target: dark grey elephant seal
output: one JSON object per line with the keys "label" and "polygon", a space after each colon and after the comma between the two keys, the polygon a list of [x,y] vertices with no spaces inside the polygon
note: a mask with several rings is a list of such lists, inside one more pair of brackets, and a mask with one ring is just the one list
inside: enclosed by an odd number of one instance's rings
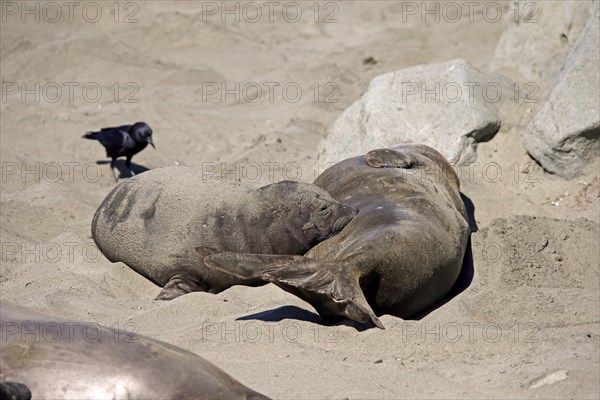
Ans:
{"label": "dark grey elephant seal", "polygon": [[139,400],[228,399],[268,399],[266,397],[241,384],[223,371],[194,353],[142,335],[107,328],[93,323],[71,322],[35,313],[3,302],[0,308],[1,339],[0,344],[0,393],[12,395],[15,400],[27,399],[28,394],[34,399],[116,399]]}
{"label": "dark grey elephant seal", "polygon": [[272,256],[226,253],[210,255],[205,260],[207,266],[246,278],[259,278],[271,282],[310,303],[323,317],[342,316],[361,322],[372,321],[377,327],[384,328],[376,315],[389,314],[404,318],[409,318],[423,311],[441,299],[449,292],[459,275],[469,236],[468,217],[459,192],[459,180],[448,161],[434,149],[423,145],[400,145],[389,149],[372,150],[366,155],[345,160],[324,171],[314,183],[330,193],[338,200],[359,209],[359,213],[338,235],[320,243],[303,256]]}
{"label": "dark grey elephant seal", "polygon": [[257,279],[239,279],[223,273],[206,269],[202,258],[194,249],[199,246],[216,251],[229,251],[268,254],[303,254],[316,244],[340,231],[357,214],[355,208],[342,205],[323,189],[311,184],[287,181],[279,182],[259,188],[238,182],[206,180],[199,171],[185,167],[168,167],[148,171],[117,186],[106,198],[95,213],[92,224],[92,235],[99,249],[112,262],[120,261],[164,288],[156,299],[168,300],[193,291],[207,291],[216,293],[234,284],[261,285],[264,281]]}

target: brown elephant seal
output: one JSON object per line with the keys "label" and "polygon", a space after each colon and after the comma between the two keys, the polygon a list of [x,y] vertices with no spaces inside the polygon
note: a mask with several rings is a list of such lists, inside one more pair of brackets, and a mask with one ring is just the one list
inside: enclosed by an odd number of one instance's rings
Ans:
{"label": "brown elephant seal", "polygon": [[216,251],[229,251],[265,254],[303,254],[321,241],[339,232],[358,212],[355,208],[342,205],[323,189],[312,184],[284,181],[258,188],[240,182],[207,180],[200,172],[188,167],[168,167],[148,171],[117,186],[105,199],[95,213],[92,224],[92,235],[97,246],[112,263],[120,261],[164,288],[156,299],[169,300],[192,291],[206,291],[216,293],[234,284],[260,285],[266,283],[259,279],[242,280],[204,267],[203,258],[193,250],[199,246]]}
{"label": "brown elephant seal", "polygon": [[320,243],[303,256],[272,256],[226,253],[207,256],[204,262],[211,268],[225,271],[247,279],[260,277],[309,302],[323,317],[344,316],[360,322],[372,321],[377,327],[384,328],[376,315],[389,314],[403,318],[409,318],[425,310],[440,300],[450,291],[460,272],[470,232],[465,207],[460,197],[458,177],[446,159],[432,148],[422,145],[400,145],[389,149],[372,150],[366,155],[345,160],[324,171],[314,183],[331,193],[334,198],[359,209],[359,213],[338,235]]}
{"label": "brown elephant seal", "polygon": [[28,394],[33,399],[116,399],[139,400],[228,399],[268,399],[262,395],[245,386],[209,362],[194,353],[142,335],[104,327],[94,323],[72,322],[35,313],[3,302],[0,308],[1,339],[0,344],[0,392],[8,393],[14,399],[26,399]]}

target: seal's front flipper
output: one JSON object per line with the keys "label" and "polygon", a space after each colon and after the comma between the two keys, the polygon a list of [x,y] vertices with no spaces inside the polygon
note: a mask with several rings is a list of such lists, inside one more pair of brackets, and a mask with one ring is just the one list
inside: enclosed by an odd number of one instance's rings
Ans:
{"label": "seal's front flipper", "polygon": [[198,291],[208,291],[209,287],[203,282],[186,274],[176,274],[170,278],[170,279],[159,294],[154,300],[171,300],[188,293]]}
{"label": "seal's front flipper", "polygon": [[5,381],[0,383],[0,399],[13,400],[30,400],[32,395],[30,389],[26,385],[19,383]]}
{"label": "seal's front flipper", "polygon": [[376,149],[368,152],[365,157],[365,163],[369,166],[375,168],[412,168],[422,164],[414,154],[408,154],[391,149]]}
{"label": "seal's front flipper", "polygon": [[227,252],[205,257],[204,262],[207,267],[221,270],[238,277],[249,278],[258,278],[270,282],[310,303],[323,318],[334,316],[343,316],[359,322],[365,323],[370,321],[379,328],[385,329],[366,300],[359,284],[358,275],[353,269],[350,262],[339,262],[321,263],[313,259],[301,256],[259,255],[232,253]]}

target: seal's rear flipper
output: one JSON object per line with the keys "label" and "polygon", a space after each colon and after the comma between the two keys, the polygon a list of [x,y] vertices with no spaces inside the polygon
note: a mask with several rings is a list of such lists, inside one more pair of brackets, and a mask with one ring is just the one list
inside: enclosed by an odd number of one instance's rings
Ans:
{"label": "seal's rear flipper", "polygon": [[321,263],[303,256],[257,255],[226,252],[208,256],[203,260],[207,267],[221,270],[238,277],[245,278],[258,278],[270,282],[310,303],[323,318],[340,315],[359,322],[365,323],[370,321],[379,328],[385,329],[366,300],[359,284],[358,274],[354,272],[350,262],[339,262]]}
{"label": "seal's rear flipper", "polygon": [[26,385],[19,383],[5,381],[0,383],[0,399],[15,400],[30,400],[32,395],[30,390]]}

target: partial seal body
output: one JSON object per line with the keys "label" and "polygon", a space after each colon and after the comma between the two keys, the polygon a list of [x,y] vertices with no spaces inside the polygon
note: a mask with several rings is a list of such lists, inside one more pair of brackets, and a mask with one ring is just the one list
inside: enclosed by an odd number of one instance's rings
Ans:
{"label": "partial seal body", "polygon": [[35,313],[3,302],[1,306],[0,377],[0,393],[7,393],[20,400],[30,395],[32,399],[116,399],[139,400],[220,399],[266,399],[266,397],[241,384],[223,371],[194,353],[142,335],[106,328],[94,323],[71,322]]}
{"label": "partial seal body", "polygon": [[458,177],[446,159],[432,148],[422,145],[400,145],[392,148],[373,150],[366,155],[345,160],[324,171],[313,183],[329,192],[339,201],[359,209],[358,215],[337,235],[317,245],[302,257],[266,256],[219,254],[209,256],[204,260],[210,267],[247,277],[258,277],[271,282],[309,302],[324,317],[343,316],[362,322],[371,321],[379,327],[383,327],[376,315],[389,314],[404,318],[409,318],[425,310],[443,298],[451,289],[459,275],[469,236],[466,209],[460,197]]}
{"label": "partial seal body", "polygon": [[151,170],[118,185],[106,198],[97,210],[92,223],[92,235],[99,249],[112,262],[120,261],[164,288],[157,298],[168,300],[193,291],[209,291],[215,293],[235,284],[259,285],[265,283],[258,279],[241,279],[205,268],[202,257],[194,249],[199,248],[209,252],[225,251],[266,254],[303,254],[321,241],[339,232],[357,213],[355,208],[342,205],[323,189],[311,184],[285,181],[258,188],[238,182],[208,180],[198,171],[185,167],[170,167]]}

